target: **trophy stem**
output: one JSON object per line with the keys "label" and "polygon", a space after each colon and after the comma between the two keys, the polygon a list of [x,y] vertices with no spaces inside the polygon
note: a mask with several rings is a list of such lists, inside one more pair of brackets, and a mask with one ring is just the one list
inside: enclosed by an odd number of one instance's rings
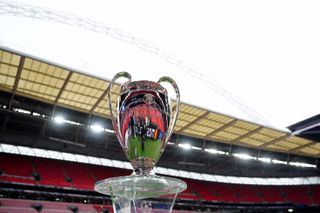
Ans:
{"label": "trophy stem", "polygon": [[159,199],[147,199],[149,198],[141,199],[128,199],[125,197],[114,197],[112,200],[114,213],[155,213],[153,212],[162,213],[171,213],[177,196],[177,194],[172,194],[174,195],[170,196],[159,197]]}
{"label": "trophy stem", "polygon": [[141,175],[146,176],[154,175],[154,172],[153,174],[152,169],[146,169],[140,168],[136,168],[135,170],[134,168],[132,175],[139,176],[143,176]]}
{"label": "trophy stem", "polygon": [[155,161],[150,158],[140,157],[135,160],[131,161],[131,163],[134,169],[133,170],[133,175],[144,175],[148,176],[151,175],[151,172],[155,165]]}

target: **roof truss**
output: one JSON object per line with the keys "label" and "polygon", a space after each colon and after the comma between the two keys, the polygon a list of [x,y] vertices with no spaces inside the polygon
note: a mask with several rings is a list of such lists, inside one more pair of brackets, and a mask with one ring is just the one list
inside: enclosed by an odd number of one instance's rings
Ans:
{"label": "roof truss", "polygon": [[[10,108],[15,94],[17,94],[53,104],[54,106],[60,106],[65,107],[92,114],[104,117],[109,117],[109,112],[108,101],[106,98],[106,90],[110,82],[73,71],[48,63],[43,60],[39,60],[26,56],[0,49],[0,90],[11,92],[12,96],[10,103]],[[316,157],[320,157],[320,143],[295,136],[293,136],[288,133],[242,120],[187,104],[182,103],[180,109],[180,114],[175,129],[175,133],[203,139],[208,143],[213,141],[273,151]],[[112,105],[115,108],[120,89],[120,85],[115,85],[112,91]]]}

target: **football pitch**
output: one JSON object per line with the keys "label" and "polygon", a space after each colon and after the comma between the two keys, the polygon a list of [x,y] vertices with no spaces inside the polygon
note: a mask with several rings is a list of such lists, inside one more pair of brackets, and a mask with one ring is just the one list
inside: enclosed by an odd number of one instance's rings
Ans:
{"label": "football pitch", "polygon": [[136,159],[138,157],[147,157],[152,159],[155,161],[157,161],[159,159],[160,155],[161,144],[162,144],[161,140],[154,140],[146,138],[144,142],[144,150],[143,148],[142,141],[140,136],[136,136],[138,137],[134,137],[130,138],[130,141],[128,145],[128,152],[130,160]]}

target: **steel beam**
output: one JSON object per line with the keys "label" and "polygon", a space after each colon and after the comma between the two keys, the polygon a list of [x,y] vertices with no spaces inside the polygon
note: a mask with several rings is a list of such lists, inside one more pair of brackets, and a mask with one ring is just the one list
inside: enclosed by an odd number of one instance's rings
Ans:
{"label": "steel beam", "polygon": [[208,111],[206,112],[200,116],[198,117],[197,118],[186,125],[179,130],[178,133],[182,134],[183,131],[188,128],[194,124],[198,121],[202,120],[203,119],[208,115],[211,113]]}
{"label": "steel beam", "polygon": [[312,142],[311,140],[311,142],[297,147],[289,150],[289,152],[294,152],[298,151],[303,148],[317,144],[315,143],[317,142]]}
{"label": "steel beam", "polygon": [[230,121],[224,125],[210,132],[206,135],[204,137],[206,138],[217,133],[218,132],[222,131],[231,126],[236,122],[238,121],[235,119],[234,119]]}
{"label": "steel beam", "polygon": [[107,94],[109,86],[107,88],[98,99],[92,107],[89,112],[89,114],[92,114],[95,109],[100,103]]}
{"label": "steel beam", "polygon": [[256,133],[262,129],[264,127],[260,126],[259,127],[242,135],[241,135],[238,137],[232,140],[232,142],[239,141],[252,135]]}
{"label": "steel beam", "polygon": [[285,140],[293,136],[289,134],[287,135],[285,135],[271,141],[263,144],[258,147],[260,148],[264,148],[272,144],[274,144],[283,140]]}
{"label": "steel beam", "polygon": [[68,75],[63,84],[62,87],[61,87],[59,92],[55,99],[53,109],[53,113],[54,115],[54,111],[59,100],[67,85],[68,84],[73,73],[73,71],[69,71]]}
{"label": "steel beam", "polygon": [[[58,95],[57,95],[53,104],[52,112],[51,113],[51,117],[54,117],[56,107],[59,100],[70,79],[73,73],[72,71],[69,71],[68,75],[59,91]],[[43,126],[40,132],[40,133],[37,138],[39,139],[41,137],[39,136],[44,137],[46,128],[47,128],[48,122],[48,121],[47,119]]]}
{"label": "steel beam", "polygon": [[14,98],[14,96],[17,90],[20,79],[24,64],[25,60],[25,56],[21,56],[20,61],[18,67],[17,73],[15,79],[15,80],[12,91],[11,97],[9,102],[9,106],[8,109],[11,110],[12,105]]}

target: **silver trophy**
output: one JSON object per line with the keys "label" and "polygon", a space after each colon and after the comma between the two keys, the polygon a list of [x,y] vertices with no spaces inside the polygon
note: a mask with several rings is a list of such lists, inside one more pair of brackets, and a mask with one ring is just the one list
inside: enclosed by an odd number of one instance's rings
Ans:
{"label": "silver trophy", "polygon": [[[115,212],[152,212],[161,206],[161,211],[171,211],[177,194],[185,190],[187,186],[185,182],[175,178],[158,176],[154,174],[152,170],[163,152],[169,140],[174,128],[179,111],[180,99],[180,95],[179,90],[174,80],[169,77],[161,77],[158,82],[146,81],[131,81],[131,77],[129,73],[125,72],[121,72],[115,75],[108,88],[108,95],[111,118],[115,132],[122,148],[133,167],[133,173],[129,176],[123,176],[111,178],[97,182],[94,189],[102,194],[111,195]],[[121,77],[125,77],[129,80],[121,86],[119,98],[115,115],[112,108],[111,93],[115,81]],[[160,85],[163,82],[171,83],[176,93],[176,106],[173,113],[167,91],[164,87]],[[166,201],[160,204],[159,200]],[[171,198],[171,202],[167,201]]]}

